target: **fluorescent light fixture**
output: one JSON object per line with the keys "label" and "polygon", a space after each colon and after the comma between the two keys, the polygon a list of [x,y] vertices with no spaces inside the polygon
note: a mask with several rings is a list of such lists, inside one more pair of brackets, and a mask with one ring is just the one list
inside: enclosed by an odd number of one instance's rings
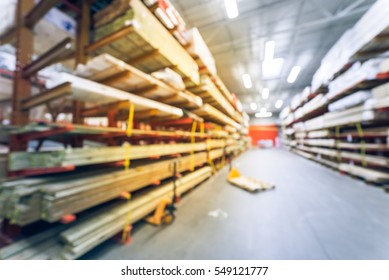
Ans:
{"label": "fluorescent light fixture", "polygon": [[280,99],[276,101],[275,106],[278,110],[279,109],[283,106],[283,100]]}
{"label": "fluorescent light fixture", "polygon": [[251,102],[250,105],[251,110],[255,111],[255,109],[256,111],[258,107],[256,103],[255,102]]}
{"label": "fluorescent light fixture", "polygon": [[264,60],[262,63],[262,74],[263,78],[267,79],[274,78],[280,76],[283,67],[284,59],[282,58],[275,58],[277,59],[268,60]]}
{"label": "fluorescent light fixture", "polygon": [[287,82],[290,83],[294,83],[296,80],[301,70],[301,67],[299,66],[294,66],[291,71],[288,77]]}
{"label": "fluorescent light fixture", "polygon": [[267,41],[265,44],[265,55],[264,60],[266,61],[270,61],[274,59],[275,47],[275,42],[273,41]]}
{"label": "fluorescent light fixture", "polygon": [[267,118],[272,117],[272,112],[259,112],[261,113],[256,113],[255,116],[257,118]]}
{"label": "fluorescent light fixture", "polygon": [[268,99],[270,92],[268,88],[263,88],[262,91],[262,98],[264,99]]}
{"label": "fluorescent light fixture", "polygon": [[226,10],[228,18],[232,19],[238,17],[239,13],[237,4],[236,0],[224,0]]}
{"label": "fluorescent light fixture", "polygon": [[245,88],[248,89],[252,88],[252,83],[251,78],[249,74],[243,74],[242,79],[243,79],[243,83]]}

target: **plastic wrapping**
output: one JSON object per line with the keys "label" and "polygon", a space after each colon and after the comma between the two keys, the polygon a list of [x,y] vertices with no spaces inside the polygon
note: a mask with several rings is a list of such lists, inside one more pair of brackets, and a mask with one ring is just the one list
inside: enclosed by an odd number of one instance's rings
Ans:
{"label": "plastic wrapping", "polygon": [[175,88],[180,90],[184,90],[185,89],[185,85],[183,81],[181,76],[177,73],[169,68],[165,68],[158,71],[152,73],[151,75],[156,78],[174,87]]}

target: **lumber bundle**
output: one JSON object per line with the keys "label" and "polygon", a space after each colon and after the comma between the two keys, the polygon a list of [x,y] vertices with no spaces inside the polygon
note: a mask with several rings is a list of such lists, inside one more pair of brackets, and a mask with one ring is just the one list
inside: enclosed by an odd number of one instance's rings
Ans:
{"label": "lumber bundle", "polygon": [[378,183],[388,183],[389,181],[389,174],[385,172],[378,171],[367,168],[352,165],[348,164],[339,164],[339,170],[364,179],[365,180],[369,182]]}
{"label": "lumber bundle", "polygon": [[[144,164],[139,163],[133,168],[129,170],[117,169],[109,169],[102,171],[83,172],[69,175],[53,176],[41,178],[22,179],[6,182],[0,185],[0,215],[9,219],[14,223],[20,225],[24,225],[41,219],[52,222],[56,221],[65,215],[77,213],[115,198],[124,192],[132,192],[151,184],[156,181],[165,179],[172,176],[174,162],[178,162],[177,171],[182,172],[193,169],[197,166],[205,164],[210,160],[214,160],[223,156],[225,150],[221,149],[215,149],[207,153],[205,152],[197,153],[176,159],[164,160],[156,163]],[[232,146],[231,150],[226,150],[227,154],[232,152],[237,148]],[[12,197],[12,201],[7,200]]]}
{"label": "lumber bundle", "polygon": [[339,126],[351,125],[351,124],[367,122],[373,123],[387,120],[389,117],[389,113],[376,110],[377,106],[381,107],[383,105],[372,106],[367,106],[366,105],[354,107],[340,112],[331,112],[326,114],[307,121],[304,124],[305,130],[308,131],[317,130],[321,130],[327,128],[331,128]]}
{"label": "lumber bundle", "polygon": [[202,98],[204,102],[209,104],[213,106],[235,120],[239,123],[243,121],[242,117],[227,100],[221,92],[216,86],[213,82],[210,77],[206,75],[201,75],[201,85],[196,87],[190,88],[191,91]]}
{"label": "lumber bundle", "polygon": [[198,65],[201,72],[209,74],[215,76],[217,73],[216,65],[213,57],[205,42],[197,28],[192,28],[188,31],[189,43],[187,47],[187,50],[195,60]]}
{"label": "lumber bundle", "polygon": [[213,121],[216,123],[224,125],[228,125],[232,127],[237,130],[241,129],[241,125],[236,122],[209,104],[204,104],[201,108],[193,111],[196,114],[204,118],[204,119]]}
{"label": "lumber bundle", "polygon": [[[65,130],[67,131],[60,134],[84,135],[95,136],[97,137],[93,139],[98,139],[98,135],[102,137],[111,135],[127,137],[127,131],[121,128],[97,126],[82,125],[66,123],[31,123],[27,125],[19,128],[15,128],[11,131],[13,135],[24,135],[33,132],[40,132],[42,133],[54,130]],[[131,139],[136,137],[141,138],[155,137],[172,139],[179,138],[188,139],[193,137],[198,138],[228,138],[229,134],[225,131],[209,130],[206,132],[193,132],[178,130],[173,131],[161,130],[132,129],[131,134]],[[54,135],[53,140],[57,139]],[[51,137],[47,137],[46,139],[51,139]]]}
{"label": "lumber bundle", "polygon": [[312,81],[312,92],[316,91],[324,85],[326,85],[349,65],[356,61],[378,56],[388,50],[389,46],[388,41],[386,36],[389,32],[389,21],[386,15],[389,11],[389,8],[386,0],[378,0],[374,4],[353,27],[347,30],[324,57],[319,68],[314,75]]}
{"label": "lumber bundle", "polygon": [[[75,259],[81,256],[93,248],[120,232],[128,225],[133,224],[149,215],[158,205],[162,199],[173,197],[173,182],[169,182],[160,186],[149,189],[136,194],[133,198],[128,201],[118,201],[96,210],[92,213],[88,214],[79,221],[71,225],[55,227],[51,229],[22,240],[6,247],[0,250],[0,259]],[[176,194],[180,196],[208,178],[212,175],[212,169],[209,167],[204,167],[182,177],[176,183]]]}
{"label": "lumber bundle", "polygon": [[364,162],[371,165],[378,166],[387,167],[389,164],[389,160],[387,157],[371,155],[359,153],[350,152],[331,149],[320,148],[316,147],[310,147],[299,145],[295,149],[316,155],[320,155],[330,157],[335,159],[339,161],[343,159],[348,160],[359,162]]}
{"label": "lumber bundle", "polygon": [[204,142],[189,144],[182,143],[180,144],[165,144],[143,145],[132,145],[126,144],[122,146],[118,147],[81,148],[67,149],[55,151],[33,152],[11,152],[9,155],[9,170],[13,171],[38,168],[49,168],[69,166],[78,166],[91,165],[112,162],[123,161],[128,158],[132,160],[148,158],[157,156],[159,157],[174,154],[182,154],[224,147],[225,143],[223,140],[213,140],[209,139],[206,143]]}
{"label": "lumber bundle", "polygon": [[[48,92],[37,95],[30,98],[24,102],[25,106],[31,106],[28,104],[40,105],[50,101],[51,93],[58,89],[60,87],[65,87],[65,89],[60,91],[64,92],[61,97],[72,97],[73,99],[86,102],[87,111],[95,108],[94,106],[100,106],[106,104],[115,104],[120,101],[122,102],[124,108],[120,108],[120,106],[114,106],[120,109],[125,109],[129,110],[129,103],[133,104],[138,117],[142,116],[144,112],[148,112],[153,111],[152,116],[159,117],[166,117],[179,118],[185,115],[181,109],[152,100],[121,90],[111,87],[66,73],[62,73],[55,75],[50,85],[52,88]],[[43,97],[43,101],[37,98]],[[146,113],[145,118],[150,117]]]}
{"label": "lumber bundle", "polygon": [[121,90],[129,92],[151,99],[164,103],[166,103],[188,109],[194,109],[202,106],[202,102],[201,98],[194,95],[188,91],[182,91],[155,78],[118,59],[115,58],[108,54],[102,54],[90,60],[84,65],[78,65],[75,74],[78,76],[92,80]]}
{"label": "lumber bundle", "polygon": [[[249,146],[248,129],[249,116],[241,113],[241,105],[216,74],[216,67],[211,54],[198,31],[193,28],[190,39],[182,36],[186,28],[182,20],[171,28],[158,9],[166,12],[166,3],[152,0],[144,1],[149,8],[140,0],[116,0],[99,11],[93,11],[92,42],[80,51],[75,50],[72,38],[66,38],[26,67],[23,79],[30,79],[30,74],[53,63],[77,55],[77,61],[87,61],[70,74],[65,70],[47,73],[43,80],[39,80],[39,92],[20,101],[20,108],[14,108],[15,116],[24,114],[32,120],[43,123],[31,123],[25,126],[0,128],[0,143],[10,146],[10,151],[0,152],[0,222],[20,226],[25,238],[0,250],[0,259],[76,259],[104,241],[153,212],[162,200],[173,196],[173,186],[177,185],[178,196],[204,181],[225,164],[226,160],[244,151]],[[6,168],[11,179],[1,180]],[[205,75],[200,85],[200,73]]]}
{"label": "lumber bundle", "polygon": [[[157,206],[164,197],[173,197],[173,183],[168,183],[155,189],[145,192],[126,203],[122,203],[122,205],[116,206],[106,210],[103,214],[98,215],[62,233],[61,238],[66,244],[61,254],[64,259],[74,259],[79,257],[94,247],[122,230],[126,225],[128,217],[130,217],[130,224],[134,223],[151,213]],[[181,195],[211,176],[212,172],[211,167],[204,167],[183,177],[177,183],[177,194]]]}
{"label": "lumber bundle", "polygon": [[[123,15],[122,10],[115,10],[112,6],[107,6],[101,13],[110,14],[109,19],[113,19],[109,22],[99,23],[95,26],[95,42],[87,48],[90,51],[98,54],[107,53],[136,67],[144,72],[149,73],[167,67],[172,68],[184,77],[188,79],[195,84],[199,84],[199,78],[198,67],[195,61],[186,51],[171,35],[165,28],[140,0],[127,0],[126,7],[129,7]],[[104,15],[100,18],[106,18]]]}
{"label": "lumber bundle", "polygon": [[[389,83],[387,83],[389,76],[386,71],[389,60],[382,57],[378,57],[368,60],[362,60],[339,72],[330,82],[328,86],[328,92],[323,89],[308,94],[304,92],[294,97],[289,110],[284,110],[282,115],[284,132],[289,131],[293,133],[285,133],[285,144],[300,155],[339,170],[375,183],[385,183],[389,175],[389,148],[388,144],[389,96]],[[301,111],[319,96],[326,98],[327,102],[323,110],[304,117]],[[305,96],[316,96],[310,101]]]}
{"label": "lumber bundle", "polygon": [[0,250],[0,260],[41,260],[58,259],[58,253],[61,247],[59,241],[59,235],[65,228],[65,226],[57,226],[16,242],[1,249]]}

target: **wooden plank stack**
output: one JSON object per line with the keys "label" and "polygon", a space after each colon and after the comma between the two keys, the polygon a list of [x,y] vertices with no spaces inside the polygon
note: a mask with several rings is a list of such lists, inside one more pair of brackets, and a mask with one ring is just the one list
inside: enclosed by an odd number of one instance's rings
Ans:
{"label": "wooden plank stack", "polygon": [[[46,107],[42,112],[52,116],[51,121],[39,122],[33,121],[28,125],[8,128],[9,136],[0,139],[11,148],[7,155],[7,170],[12,178],[0,182],[0,220],[23,227],[27,225],[36,229],[36,235],[27,236],[5,248],[0,248],[0,259],[76,259],[105,240],[121,232],[128,223],[133,224],[153,212],[162,199],[173,197],[173,164],[182,175],[177,182],[179,196],[201,183],[226,164],[226,157],[234,157],[245,151],[249,145],[248,130],[248,116],[241,113],[238,101],[217,75],[209,59],[210,54],[202,55],[200,50],[206,46],[204,42],[186,48],[172,36],[172,30],[161,21],[139,0],[118,0],[95,14],[93,40],[86,48],[90,60],[84,65],[78,65],[73,73],[55,73],[49,77],[45,85],[48,89],[20,102],[23,111]],[[66,225],[58,226],[59,222],[75,216],[78,220]],[[175,79],[174,83],[160,75],[163,71]],[[129,195],[133,197],[128,201],[123,200],[123,195]],[[42,223],[46,230],[34,228]],[[59,121],[59,114],[67,121]]]}
{"label": "wooden plank stack", "polygon": [[[171,35],[140,0],[123,0],[129,8],[123,15],[121,10],[116,10],[113,6],[109,6],[100,13],[110,13],[111,22],[104,24],[97,22],[96,27],[95,40],[97,44],[106,37],[117,31],[124,30],[130,30],[127,35],[97,50],[96,53],[107,53],[132,65],[147,73],[166,67],[174,67],[177,72],[195,84],[199,84],[199,78],[198,67],[196,63],[190,55],[186,51]],[[107,18],[102,15],[101,18]]]}
{"label": "wooden plank stack", "polygon": [[[93,211],[74,224],[63,226],[56,226],[44,232],[37,234],[13,244],[0,250],[0,259],[76,259],[106,240],[114,236],[129,224],[132,224],[144,218],[151,213],[155,209],[162,199],[173,197],[173,182],[168,182],[163,185],[146,190],[127,201],[117,201],[101,208]],[[195,171],[187,174],[176,182],[176,193],[180,196],[208,178],[212,175],[212,169],[209,167],[203,167]]]}

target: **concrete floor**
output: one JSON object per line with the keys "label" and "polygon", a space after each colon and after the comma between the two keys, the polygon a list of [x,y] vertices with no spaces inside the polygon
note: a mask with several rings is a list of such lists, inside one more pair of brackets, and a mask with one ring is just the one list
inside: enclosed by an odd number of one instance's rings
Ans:
{"label": "concrete floor", "polygon": [[173,225],[159,228],[142,223],[137,225],[134,234],[134,242],[128,246],[123,246],[111,240],[106,242],[85,256],[84,259],[389,259],[389,195],[377,188],[338,173],[283,150],[253,150],[247,152],[233,162],[244,175],[274,182],[277,186],[276,190],[262,193],[251,194],[226,183],[227,168],[184,197],[177,212],[177,218]]}

